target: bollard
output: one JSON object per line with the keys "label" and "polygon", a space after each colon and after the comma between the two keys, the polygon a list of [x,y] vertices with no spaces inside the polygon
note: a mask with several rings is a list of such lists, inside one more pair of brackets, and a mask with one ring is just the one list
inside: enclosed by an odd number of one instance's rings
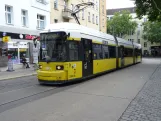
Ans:
{"label": "bollard", "polygon": [[11,59],[8,61],[8,70],[6,71],[10,72],[14,71],[13,67],[13,63]]}

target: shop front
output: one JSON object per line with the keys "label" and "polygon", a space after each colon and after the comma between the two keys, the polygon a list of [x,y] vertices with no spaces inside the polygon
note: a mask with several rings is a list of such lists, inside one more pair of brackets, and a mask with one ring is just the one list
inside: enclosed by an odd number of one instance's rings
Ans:
{"label": "shop front", "polygon": [[29,54],[28,51],[29,53],[28,49],[29,47],[28,46],[28,42],[8,42],[8,59],[11,59],[14,64],[20,64],[21,62],[22,57],[25,56],[27,58],[29,58]]}
{"label": "shop front", "polygon": [[[10,28],[4,27],[5,31],[1,30],[3,28],[0,28],[0,67],[8,66],[7,65],[7,63],[9,59],[12,59],[13,63],[16,64],[20,64],[21,62],[22,57],[25,56],[31,64],[32,62],[33,64],[32,59],[32,52],[33,38],[39,36],[39,32],[37,31],[33,31],[17,29]],[[4,37],[9,37],[9,41],[8,42],[4,42],[2,41]]]}
{"label": "shop front", "polygon": [[3,42],[1,38],[0,39],[0,67],[3,67],[7,66],[8,58],[8,51],[7,53],[8,48],[8,44]]}

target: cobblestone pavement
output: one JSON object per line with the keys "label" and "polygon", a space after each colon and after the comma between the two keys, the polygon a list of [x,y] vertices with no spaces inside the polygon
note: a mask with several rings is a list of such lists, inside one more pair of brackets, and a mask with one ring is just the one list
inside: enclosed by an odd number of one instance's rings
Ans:
{"label": "cobblestone pavement", "polygon": [[161,65],[159,65],[155,71],[151,76],[149,80],[147,82],[142,89],[130,104],[126,110],[123,114],[118,121],[161,121]]}

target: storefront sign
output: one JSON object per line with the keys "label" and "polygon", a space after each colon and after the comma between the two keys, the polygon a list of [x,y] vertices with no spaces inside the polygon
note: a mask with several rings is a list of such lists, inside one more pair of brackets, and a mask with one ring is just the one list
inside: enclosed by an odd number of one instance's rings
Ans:
{"label": "storefront sign", "polygon": [[3,42],[7,43],[9,41],[10,37],[8,36],[4,36],[2,39]]}
{"label": "storefront sign", "polygon": [[28,48],[27,42],[8,42],[8,48]]}
{"label": "storefront sign", "polygon": [[26,35],[25,38],[27,40],[34,40],[32,39],[36,36],[30,35]]}

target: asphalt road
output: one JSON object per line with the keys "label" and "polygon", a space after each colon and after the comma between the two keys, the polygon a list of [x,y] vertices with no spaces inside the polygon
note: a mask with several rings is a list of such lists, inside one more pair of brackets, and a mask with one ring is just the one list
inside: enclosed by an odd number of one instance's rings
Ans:
{"label": "asphalt road", "polygon": [[26,77],[14,79],[10,80],[0,81],[0,121],[117,121],[135,97],[155,72],[157,67],[160,63],[160,59],[144,59],[142,63],[104,75],[90,80],[75,84],[60,87],[50,86],[45,86],[39,85],[35,76]]}

